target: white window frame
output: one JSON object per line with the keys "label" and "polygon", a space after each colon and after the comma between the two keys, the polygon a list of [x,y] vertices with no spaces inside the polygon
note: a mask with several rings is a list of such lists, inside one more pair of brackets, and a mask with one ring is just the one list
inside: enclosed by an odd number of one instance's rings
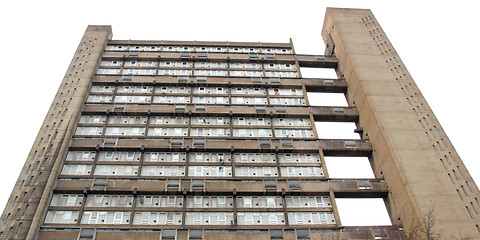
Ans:
{"label": "white window frame", "polygon": [[89,224],[97,224],[98,219],[100,214],[98,211],[92,211],[89,217],[88,225]]}
{"label": "white window frame", "polygon": [[174,223],[174,213],[172,212],[167,212],[166,220],[166,224],[169,225],[173,225]]}
{"label": "white window frame", "polygon": [[123,218],[123,212],[115,212],[114,217],[113,225],[114,224],[122,224]]}
{"label": "white window frame", "polygon": [[225,225],[226,223],[226,214],[223,212],[219,212],[218,215],[218,224],[221,225]]}
{"label": "white window frame", "polygon": [[277,215],[276,213],[269,213],[269,223],[274,225],[278,224],[278,220]]}
{"label": "white window frame", "polygon": [[203,197],[201,196],[194,196],[194,205],[197,207],[202,207],[202,203]]}
{"label": "white window frame", "polygon": [[245,215],[245,224],[248,225],[252,225],[254,224],[253,217],[253,213],[249,212],[245,212],[244,215],[245,213],[244,217]]}
{"label": "white window frame", "polygon": [[153,202],[153,196],[144,196],[143,207],[151,207]]}
{"label": "white window frame", "polygon": [[141,224],[146,225],[148,225],[150,221],[150,212],[142,212],[141,215]]}
{"label": "white window frame", "polygon": [[217,202],[219,206],[223,206],[226,205],[226,197],[224,196],[220,196],[217,198]]}
{"label": "white window frame", "polygon": [[252,208],[252,197],[248,196],[244,196],[246,197],[243,197],[244,204],[244,208]]}
{"label": "white window frame", "polygon": [[202,223],[202,213],[198,212],[193,213],[194,216],[193,217],[193,224],[196,225],[201,225]]}
{"label": "white window frame", "polygon": [[272,208],[276,207],[275,200],[275,198],[270,196],[268,196],[267,199],[267,204],[268,208]]}
{"label": "white window frame", "polygon": [[296,224],[304,224],[304,221],[303,212],[295,212],[295,216]]}

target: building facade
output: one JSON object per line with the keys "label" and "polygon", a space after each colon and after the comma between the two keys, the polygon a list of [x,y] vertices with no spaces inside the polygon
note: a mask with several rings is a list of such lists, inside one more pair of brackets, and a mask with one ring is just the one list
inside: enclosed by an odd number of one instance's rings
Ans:
{"label": "building facade", "polygon": [[[88,26],[40,131],[1,218],[0,239],[339,239],[358,238],[369,239],[402,239],[416,230],[422,233],[425,216],[435,218],[435,231],[441,230],[442,236],[468,236],[479,239],[478,212],[480,208],[478,189],[398,56],[369,10],[328,9],[322,32],[327,46],[325,56],[296,54],[292,43],[272,43],[112,40],[111,26]],[[393,225],[384,227],[343,227],[339,218],[335,198],[385,198]],[[331,179],[325,166],[325,156],[369,157],[376,177],[372,179]],[[360,139],[319,139],[314,123],[321,122],[355,122]],[[345,93],[349,107],[310,105],[307,92]],[[336,69],[338,79],[302,78],[300,67]]]}

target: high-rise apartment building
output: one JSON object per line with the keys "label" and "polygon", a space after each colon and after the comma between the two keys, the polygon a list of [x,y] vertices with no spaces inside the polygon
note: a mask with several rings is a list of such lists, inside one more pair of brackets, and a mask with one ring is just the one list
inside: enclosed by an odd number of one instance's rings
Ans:
{"label": "high-rise apartment building", "polygon": [[[369,10],[343,9],[327,9],[322,34],[326,44],[325,56],[296,54],[292,43],[113,40],[111,26],[88,26],[47,115],[1,218],[0,239],[278,239],[402,239],[407,235],[421,240],[425,233],[439,234],[446,239],[468,237],[480,240],[480,197],[478,189],[419,90],[379,25]],[[335,198],[384,198],[393,226],[343,227],[338,212]],[[373,179],[330,179],[325,162],[325,156],[368,157],[375,175]],[[360,139],[318,139],[315,122],[355,122]],[[311,106],[306,92],[344,93],[349,106]],[[338,79],[302,78],[300,67],[336,69]],[[424,228],[425,220],[432,220],[433,228]]]}

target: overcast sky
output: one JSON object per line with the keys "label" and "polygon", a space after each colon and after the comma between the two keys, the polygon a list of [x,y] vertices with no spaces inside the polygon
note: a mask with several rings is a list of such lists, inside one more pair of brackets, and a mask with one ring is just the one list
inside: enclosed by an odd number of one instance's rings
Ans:
{"label": "overcast sky", "polygon": [[367,8],[371,9],[450,138],[476,182],[480,182],[479,158],[476,150],[479,146],[475,140],[480,134],[480,129],[477,125],[477,108],[474,98],[478,93],[479,81],[477,73],[480,53],[478,27],[480,20],[475,1],[288,1],[254,1],[250,0],[238,1],[233,4],[228,1],[82,1],[3,1],[1,5],[0,24],[2,31],[1,44],[3,52],[0,66],[3,86],[0,101],[2,115],[0,119],[2,164],[0,168],[0,208],[4,207],[50,105],[87,25],[113,25],[113,39],[158,40],[179,40],[287,42],[292,38],[297,53],[322,54],[324,49],[321,31],[326,7]]}

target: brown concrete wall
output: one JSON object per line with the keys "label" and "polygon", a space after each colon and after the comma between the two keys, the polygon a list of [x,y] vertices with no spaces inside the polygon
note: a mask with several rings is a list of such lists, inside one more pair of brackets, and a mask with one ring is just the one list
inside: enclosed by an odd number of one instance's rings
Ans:
{"label": "brown concrete wall", "polygon": [[[480,234],[476,227],[479,223],[478,216],[470,206],[470,202],[476,203],[474,199],[479,196],[478,188],[474,187],[467,197],[461,190],[463,201],[456,192],[466,180],[473,186],[475,185],[425,100],[370,10],[328,8],[326,14],[322,34],[326,42],[330,36],[335,45],[334,52],[339,61],[337,75],[345,77],[348,85],[348,102],[358,108],[360,125],[373,145],[374,171],[377,177],[384,177],[391,191],[387,201],[393,223],[399,223],[400,218],[407,232],[419,224],[432,208],[435,219],[435,231],[440,232],[447,239],[461,235],[479,238]],[[465,175],[452,183],[447,175],[459,166]],[[451,165],[443,167],[441,160],[446,163],[446,156],[450,159]],[[428,129],[438,129],[434,137]],[[472,217],[468,214],[466,206],[470,208]]]}
{"label": "brown concrete wall", "polygon": [[[69,141],[63,141],[71,138],[82,107],[86,97],[102,53],[108,40],[112,37],[111,26],[89,26],[86,31],[79,45],[46,117],[20,175],[2,216],[3,221],[18,209],[23,210],[27,213],[17,215],[17,218],[10,217],[0,229],[6,235],[9,231],[15,233],[8,239],[33,239],[37,237],[39,227],[45,216],[55,182],[62,163],[67,151]],[[33,176],[35,181],[28,181]],[[28,211],[24,210],[28,204]],[[18,232],[19,225],[21,228]]]}

